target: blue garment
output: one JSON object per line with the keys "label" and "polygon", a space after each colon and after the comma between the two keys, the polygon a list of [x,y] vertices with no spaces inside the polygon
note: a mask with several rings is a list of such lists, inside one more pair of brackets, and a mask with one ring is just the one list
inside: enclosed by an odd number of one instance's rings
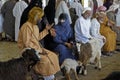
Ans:
{"label": "blue garment", "polygon": [[57,46],[54,50],[59,53],[59,61],[60,65],[61,65],[63,61],[67,58],[71,58],[74,59],[75,58],[73,54],[72,53],[72,49],[70,49],[66,46],[65,45],[64,43],[66,42],[70,42],[73,37],[73,32],[71,28],[70,24],[68,20],[64,21],[66,22],[60,23],[59,23],[54,27],[56,32],[56,37],[53,38],[53,40],[56,44],[57,42]]}

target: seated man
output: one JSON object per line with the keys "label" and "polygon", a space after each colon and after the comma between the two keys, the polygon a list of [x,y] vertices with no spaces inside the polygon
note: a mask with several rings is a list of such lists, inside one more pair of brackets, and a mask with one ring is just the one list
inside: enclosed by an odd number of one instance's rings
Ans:
{"label": "seated man", "polygon": [[85,8],[82,13],[82,16],[78,18],[78,19],[75,24],[74,31],[75,29],[75,38],[76,42],[85,43],[89,42],[92,37],[90,34],[91,21],[90,20],[91,12],[91,8],[89,7],[87,8]]}
{"label": "seated man", "polygon": [[85,7],[82,13],[82,16],[77,19],[79,20],[76,21],[74,29],[75,29],[75,37],[76,43],[78,50],[78,52],[80,52],[80,48],[81,44],[83,44],[90,43],[92,48],[92,53],[91,54],[95,57],[91,57],[90,62],[92,62],[93,63],[95,59],[96,56],[94,55],[98,55],[100,58],[101,52],[101,47],[99,43],[100,43],[98,38],[92,37],[90,33],[91,25],[91,18],[90,20],[91,12],[91,8],[87,7],[86,9]]}
{"label": "seated man", "polygon": [[98,13],[100,13],[99,19],[100,25],[100,31],[101,35],[102,35],[106,38],[106,42],[104,46],[103,47],[103,52],[104,50],[103,54],[109,56],[111,56],[114,52],[116,48],[116,41],[117,35],[111,28],[112,25],[113,27],[114,23],[112,21],[107,18],[106,13],[105,14],[106,8],[104,6],[100,6],[100,8],[98,8]]}
{"label": "seated man", "polygon": [[33,48],[41,53],[40,56],[41,54],[41,60],[34,66],[34,70],[37,71],[35,72],[43,76],[44,78],[44,80],[53,80],[54,78],[54,74],[60,70],[59,65],[58,59],[57,55],[53,52],[44,48],[39,42],[39,40],[43,39],[46,35],[48,35],[49,32],[47,31],[50,30],[50,29],[52,25],[47,25],[43,31],[39,32],[39,29],[37,25],[37,22],[42,19],[43,15],[44,15],[44,11],[41,8],[37,7],[33,7],[30,11],[28,15],[28,20],[21,26],[18,39],[18,46],[21,50],[25,48]]}
{"label": "seated man", "polygon": [[104,45],[106,41],[106,38],[102,35],[100,33],[100,25],[99,20],[100,18],[98,17],[102,15],[99,13],[97,13],[95,17],[91,20],[91,26],[90,30],[91,36],[98,39],[101,50]]}

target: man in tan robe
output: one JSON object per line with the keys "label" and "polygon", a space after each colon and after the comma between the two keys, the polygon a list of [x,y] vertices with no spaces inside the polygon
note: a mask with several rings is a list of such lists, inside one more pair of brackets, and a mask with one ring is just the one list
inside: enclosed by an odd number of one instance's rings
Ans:
{"label": "man in tan robe", "polygon": [[28,21],[25,23],[23,25],[20,29],[18,40],[18,45],[20,49],[23,49],[27,47],[33,48],[37,50],[41,53],[40,58],[41,56],[41,60],[36,64],[34,68],[36,72],[42,75],[43,75],[44,79],[47,80],[53,80],[54,76],[54,74],[60,70],[59,65],[58,58],[56,54],[44,48],[40,45],[39,40],[43,39],[49,32],[47,31],[50,30],[51,26],[50,24],[50,26],[46,26],[46,27],[43,31],[39,33],[39,30],[37,25],[36,25],[38,20],[41,20],[41,17],[44,15],[43,10],[37,7],[35,7],[31,9],[28,15],[29,17],[28,16]]}
{"label": "man in tan robe", "polygon": [[112,25],[113,27],[114,23],[115,22],[113,22],[107,18],[107,16],[105,12],[106,8],[104,6],[100,6],[102,7],[98,9],[99,17],[98,15],[99,19],[98,21],[100,22],[100,31],[101,35],[102,35],[106,38],[106,42],[104,46],[103,47],[103,51],[104,53],[102,54],[109,56],[111,56],[114,52],[116,48],[116,39],[117,35],[116,34],[111,28]]}

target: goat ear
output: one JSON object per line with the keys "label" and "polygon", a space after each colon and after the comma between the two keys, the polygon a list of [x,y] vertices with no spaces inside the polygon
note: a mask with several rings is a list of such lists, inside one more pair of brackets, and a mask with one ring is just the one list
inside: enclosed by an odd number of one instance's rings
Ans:
{"label": "goat ear", "polygon": [[28,50],[27,50],[23,52],[22,55],[23,57],[27,57],[28,53]]}

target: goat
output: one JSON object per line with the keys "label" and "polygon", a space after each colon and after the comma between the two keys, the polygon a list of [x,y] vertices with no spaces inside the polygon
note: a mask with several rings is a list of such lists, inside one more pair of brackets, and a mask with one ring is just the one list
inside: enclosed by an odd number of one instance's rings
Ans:
{"label": "goat", "polygon": [[77,73],[82,73],[83,70],[83,75],[87,75],[87,71],[86,67],[88,63],[88,62],[93,63],[95,63],[95,68],[98,68],[100,71],[101,67],[101,63],[100,59],[101,53],[101,49],[99,45],[99,42],[95,39],[90,41],[88,42],[90,43],[84,43],[86,44],[80,43],[76,43],[78,50],[78,55],[77,53],[78,57],[78,62],[79,60],[82,64],[80,71]]}
{"label": "goat", "polygon": [[38,61],[40,61],[39,51],[38,53],[35,49],[31,48],[26,48],[26,49],[22,51],[22,57],[17,58],[9,60],[4,62],[0,62],[0,80],[27,80],[26,76],[27,74]]}
{"label": "goat", "polygon": [[89,42],[91,44],[92,48],[92,57],[90,59],[90,63],[95,63],[95,69],[97,69],[101,70],[101,48],[99,40],[96,38],[92,38],[94,39]]}
{"label": "goat", "polygon": [[83,70],[83,74],[86,75],[87,73],[87,71],[86,67],[88,62],[92,56],[92,48],[90,44],[91,43],[81,44],[78,43],[77,46],[79,45],[79,49],[80,51],[78,53],[78,61],[82,63],[81,69],[80,69],[79,73],[82,73]]}
{"label": "goat", "polygon": [[71,69],[73,71],[75,76],[76,80],[79,80],[78,76],[76,72],[76,67],[78,66],[78,62],[75,60],[67,58],[68,59],[65,59],[61,66],[61,70],[62,69],[64,68],[65,72],[64,72],[66,79],[67,80],[71,80],[70,73]]}

